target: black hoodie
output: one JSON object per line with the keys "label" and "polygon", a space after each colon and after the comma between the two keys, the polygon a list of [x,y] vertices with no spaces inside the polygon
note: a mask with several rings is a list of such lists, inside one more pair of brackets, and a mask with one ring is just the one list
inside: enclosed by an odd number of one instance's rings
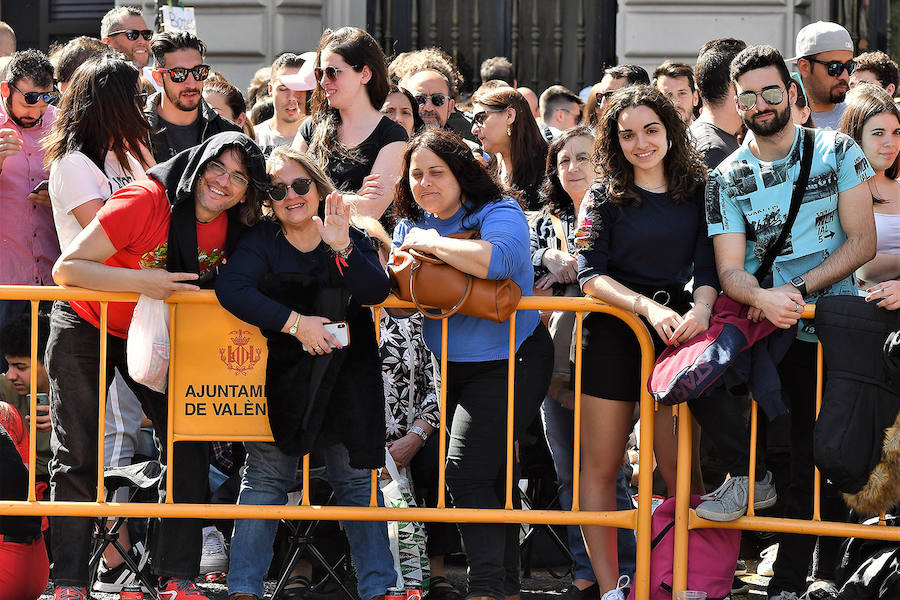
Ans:
{"label": "black hoodie", "polygon": [[[228,148],[239,148],[245,156],[245,164],[250,180],[247,193],[262,192],[268,181],[265,168],[265,160],[260,149],[252,139],[240,132],[225,132],[214,135],[194,148],[183,151],[167,161],[158,164],[147,171],[148,177],[157,181],[164,187],[171,209],[166,269],[171,272],[183,272],[200,273],[194,195],[197,181],[208,163],[217,158]],[[240,213],[242,204],[238,204],[227,210],[228,224],[225,249],[226,256],[233,251],[239,236],[247,224],[241,222]],[[192,282],[203,287],[212,287],[212,276],[203,280]]]}

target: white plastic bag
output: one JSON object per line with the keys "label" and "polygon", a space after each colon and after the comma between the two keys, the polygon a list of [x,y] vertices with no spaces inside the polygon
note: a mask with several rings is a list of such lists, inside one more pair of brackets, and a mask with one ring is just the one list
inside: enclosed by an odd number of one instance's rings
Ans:
{"label": "white plastic bag", "polygon": [[136,305],[129,329],[126,348],[128,371],[133,380],[163,394],[167,386],[170,349],[169,332],[169,311],[164,301],[141,295]]}
{"label": "white plastic bag", "polygon": [[[396,587],[422,590],[423,583],[430,578],[430,565],[426,550],[426,536],[423,524],[419,522],[389,521],[387,524],[389,541],[392,551],[397,579]],[[385,507],[404,508],[417,506],[411,488],[407,474],[407,469],[399,470],[388,450],[386,449],[386,468],[392,480],[382,480],[380,485]]]}

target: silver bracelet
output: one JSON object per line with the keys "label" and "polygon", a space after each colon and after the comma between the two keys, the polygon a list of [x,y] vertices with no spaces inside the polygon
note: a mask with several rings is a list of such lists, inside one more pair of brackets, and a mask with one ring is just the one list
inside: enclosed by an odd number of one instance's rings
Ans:
{"label": "silver bracelet", "polygon": [[636,310],[637,301],[643,297],[639,294],[633,298],[632,309],[633,314],[638,314]]}

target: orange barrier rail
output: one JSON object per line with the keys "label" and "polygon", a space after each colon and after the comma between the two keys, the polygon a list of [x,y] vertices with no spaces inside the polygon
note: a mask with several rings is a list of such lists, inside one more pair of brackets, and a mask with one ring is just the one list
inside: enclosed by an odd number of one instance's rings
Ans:
{"label": "orange barrier rail", "polygon": [[[440,401],[439,498],[437,507],[397,509],[376,506],[376,472],[372,471],[370,507],[311,506],[305,493],[300,506],[275,506],[188,504],[173,504],[172,477],[167,478],[165,504],[106,503],[103,480],[105,413],[98,410],[98,485],[96,502],[36,502],[34,491],[36,435],[36,421],[30,420],[29,493],[28,501],[0,501],[0,515],[177,517],[358,520],[410,520],[447,522],[512,523],[595,525],[636,529],[637,538],[636,574],[634,585],[637,600],[649,598],[650,529],[653,459],[650,445],[640,454],[638,509],[625,511],[581,511],[579,505],[581,373],[583,368],[581,345],[576,343],[574,429],[573,506],[571,511],[531,510],[513,509],[512,495],[515,314],[510,318],[508,394],[506,496],[504,509],[471,509],[447,508],[445,503],[446,413],[446,386],[448,322],[443,321]],[[255,414],[226,429],[206,430],[204,424],[225,422],[220,418],[235,415],[199,414],[199,404],[188,409],[182,371],[193,366],[204,371],[204,357],[192,352],[197,344],[209,346],[211,335],[234,335],[233,344],[219,350],[221,361],[229,370],[248,375],[261,360],[265,343],[255,347],[250,341],[259,331],[224,312],[211,291],[176,293],[169,297],[171,350],[168,395],[168,456],[173,457],[173,443],[191,440],[259,441],[272,440],[265,414]],[[576,312],[576,334],[581,340],[584,312],[604,312],[623,320],[635,333],[642,352],[641,381],[641,439],[654,440],[654,404],[645,385],[653,364],[653,345],[646,327],[636,315],[589,298],[524,297],[519,303],[518,310],[564,310]],[[136,302],[138,294],[101,292],[74,288],[24,286],[0,286],[0,299],[30,300],[32,311],[31,360],[37,362],[37,307],[40,300],[79,300],[101,302],[100,331],[106,332],[108,302]],[[106,405],[106,335],[100,335],[100,408]],[[376,309],[376,315],[382,307],[410,308],[414,305],[390,297]],[[36,413],[36,370],[32,369],[30,413]],[[303,458],[303,489],[308,489],[308,455]],[[224,326],[237,328],[212,330],[209,324],[220,318]],[[177,465],[168,465],[169,474]]]}

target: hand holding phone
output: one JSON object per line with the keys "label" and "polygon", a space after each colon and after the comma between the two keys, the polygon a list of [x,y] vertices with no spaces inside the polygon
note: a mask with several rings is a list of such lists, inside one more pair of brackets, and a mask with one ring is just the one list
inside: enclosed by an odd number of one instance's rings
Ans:
{"label": "hand holding phone", "polygon": [[49,180],[43,180],[34,187],[31,192],[32,194],[36,194],[42,191],[49,190]]}
{"label": "hand holding phone", "polygon": [[[343,348],[349,344],[349,328],[347,322],[343,321],[339,321],[337,322],[327,323],[323,325],[324,329],[337,340],[337,345],[330,341],[328,343],[329,348]],[[303,349],[309,353],[309,348],[303,343]]]}

